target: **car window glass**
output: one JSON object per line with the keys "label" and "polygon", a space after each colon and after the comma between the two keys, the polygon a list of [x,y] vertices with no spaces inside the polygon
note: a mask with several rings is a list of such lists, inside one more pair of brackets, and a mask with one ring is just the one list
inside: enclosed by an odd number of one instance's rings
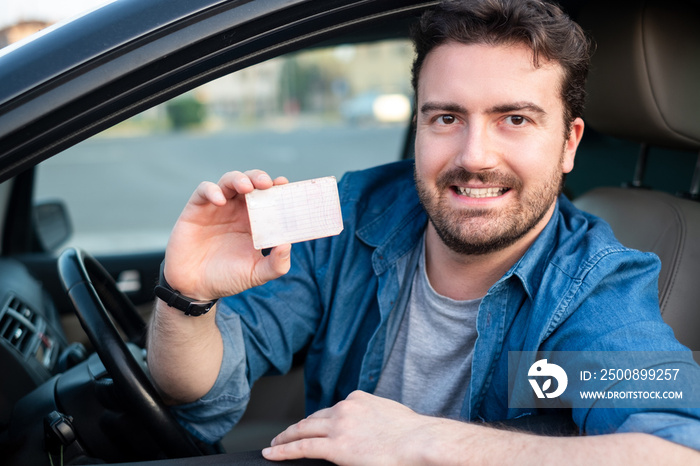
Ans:
{"label": "car window glass", "polygon": [[260,168],[275,176],[283,175],[293,181],[331,175],[339,178],[346,172],[400,159],[411,113],[412,99],[409,76],[413,52],[409,41],[396,40],[356,45],[343,45],[305,51],[273,59],[218,79],[142,113],[45,161],[37,169],[36,202],[59,199],[66,204],[74,229],[70,243],[96,254],[162,249],[178,214],[200,181],[216,181],[226,171]]}

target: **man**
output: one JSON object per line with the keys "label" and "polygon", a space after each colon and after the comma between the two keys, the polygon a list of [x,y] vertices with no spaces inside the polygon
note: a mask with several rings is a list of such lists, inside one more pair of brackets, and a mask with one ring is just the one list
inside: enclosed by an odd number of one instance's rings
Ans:
{"label": "man", "polygon": [[582,433],[618,433],[578,437],[546,437],[491,428],[481,424],[538,412],[508,408],[508,351],[682,350],[661,320],[657,300],[658,258],[622,247],[604,223],[575,209],[560,193],[564,174],[571,170],[584,126],[581,116],[589,46],[582,31],[555,7],[534,0],[449,1],[423,18],[415,36],[417,55],[413,72],[417,106],[416,160],[347,175],[339,184],[345,231],[336,237],[274,248],[266,258],[253,249],[243,193],[287,182],[258,171],[226,173],[217,184],[203,183],[197,188],[174,228],[167,248],[163,272],[171,287],[193,300],[206,302],[221,298],[210,312],[193,318],[159,300],[150,330],[149,367],[158,386],[189,430],[204,440],[216,441],[238,420],[246,406],[250,384],[264,374],[288,371],[293,353],[307,346],[307,410],[313,414],[276,437],[263,456],[275,460],[303,457],[324,458],[340,464],[559,463],[574,460],[583,463],[698,461],[700,414],[690,409],[667,413],[595,409],[570,412]]}

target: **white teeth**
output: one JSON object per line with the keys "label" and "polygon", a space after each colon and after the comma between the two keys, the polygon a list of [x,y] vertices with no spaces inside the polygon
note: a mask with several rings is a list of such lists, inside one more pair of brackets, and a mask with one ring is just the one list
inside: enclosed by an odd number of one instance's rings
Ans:
{"label": "white teeth", "polygon": [[496,197],[502,195],[506,190],[506,188],[496,188],[492,187],[488,188],[471,188],[455,187],[458,194],[469,197],[474,198]]}

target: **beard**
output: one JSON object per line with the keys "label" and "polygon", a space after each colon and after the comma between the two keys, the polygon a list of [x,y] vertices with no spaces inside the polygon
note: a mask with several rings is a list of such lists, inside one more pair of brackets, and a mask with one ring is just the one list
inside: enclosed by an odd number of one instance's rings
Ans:
{"label": "beard", "polygon": [[[455,168],[440,175],[436,181],[436,185],[433,190],[421,180],[414,167],[414,177],[420,200],[439,236],[445,245],[456,253],[464,255],[481,255],[499,251],[515,243],[531,230],[540,222],[563,189],[564,174],[561,172],[561,164],[539,184],[527,191],[523,191],[523,182],[515,176],[494,171],[473,173],[461,168]],[[453,186],[466,184],[474,179],[488,185],[508,187],[513,200],[504,208],[482,208],[456,209],[448,204],[448,197]]]}

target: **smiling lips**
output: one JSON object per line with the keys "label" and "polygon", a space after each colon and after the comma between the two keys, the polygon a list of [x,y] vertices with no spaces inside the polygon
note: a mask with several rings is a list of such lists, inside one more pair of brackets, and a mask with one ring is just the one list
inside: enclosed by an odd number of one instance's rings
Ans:
{"label": "smiling lips", "polygon": [[501,187],[477,188],[470,188],[455,186],[454,189],[457,194],[468,197],[473,198],[484,198],[497,197],[503,194],[509,190],[509,188]]}

